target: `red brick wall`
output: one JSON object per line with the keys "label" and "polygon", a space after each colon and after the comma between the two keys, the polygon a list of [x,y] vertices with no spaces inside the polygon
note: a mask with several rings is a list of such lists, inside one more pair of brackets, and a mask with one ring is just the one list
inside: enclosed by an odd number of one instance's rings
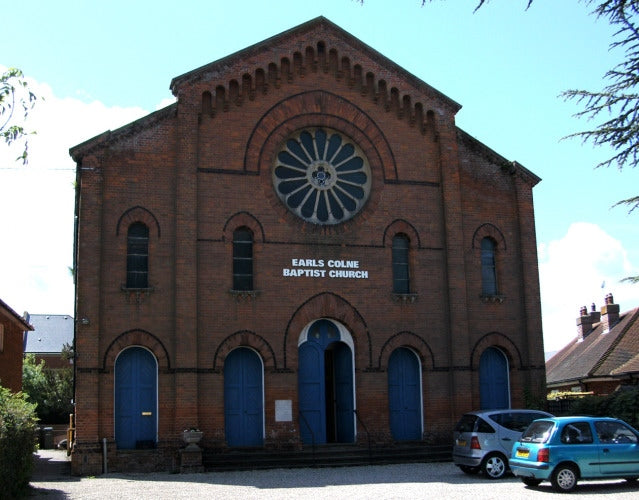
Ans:
{"label": "red brick wall", "polygon": [[[204,431],[206,446],[224,446],[224,358],[234,347],[249,346],[259,354],[264,364],[265,444],[275,446],[300,440],[297,419],[297,349],[300,333],[316,318],[330,318],[344,325],[353,339],[357,412],[376,440],[390,442],[386,365],[393,348],[407,346],[421,358],[424,436],[447,434],[460,414],[479,405],[478,360],[486,347],[498,346],[509,359],[512,406],[524,406],[526,393],[543,394],[544,369],[532,192],[536,180],[455,128],[456,104],[375,53],[320,25],[310,38],[283,37],[267,50],[257,47],[213,70],[176,81],[174,88],[179,103],[72,152],[80,167],[77,316],[89,318],[90,324],[77,326],[77,441],[88,450],[101,438],[113,439],[113,368],[118,353],[130,344],[150,348],[158,361],[159,410],[158,437],[161,443],[177,439],[183,428],[196,426]],[[362,212],[346,223],[327,227],[307,224],[286,209],[274,192],[271,171],[274,156],[290,133],[303,127],[326,127],[338,130],[358,143],[372,167],[372,193]],[[150,227],[150,290],[140,293],[122,290],[126,271],[126,227],[138,219]],[[370,277],[365,280],[282,277],[292,258],[358,260]],[[253,230],[255,295],[232,295],[232,232],[242,225]],[[400,300],[392,294],[391,240],[398,231],[410,238],[411,297]],[[482,298],[478,242],[484,234],[496,239],[500,300]],[[275,422],[275,401],[282,399],[293,402],[293,422]],[[310,40],[322,40],[327,51],[308,60],[305,49]],[[269,63],[278,66],[278,77],[262,84],[258,69],[268,75]],[[202,95],[211,92],[212,107],[202,110]],[[291,59],[291,74],[283,73],[282,56]],[[215,105],[220,86],[224,88],[225,104]],[[250,76],[250,91],[242,90],[242,75]],[[331,50],[337,51],[338,65],[329,63]],[[302,62],[297,66],[295,52],[300,52]],[[354,65],[363,67],[360,79]]]}
{"label": "red brick wall", "polygon": [[4,331],[3,345],[0,351],[0,385],[11,390],[13,392],[18,392],[22,390],[23,341],[23,333],[15,323],[6,319],[0,311],[0,323]]}

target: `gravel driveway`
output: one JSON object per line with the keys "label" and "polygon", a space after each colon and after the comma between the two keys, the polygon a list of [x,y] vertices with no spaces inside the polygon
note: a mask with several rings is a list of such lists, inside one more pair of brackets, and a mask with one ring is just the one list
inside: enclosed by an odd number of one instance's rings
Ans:
{"label": "gravel driveway", "polygon": [[[284,469],[190,474],[126,474],[116,473],[93,477],[78,478],[67,475],[68,464],[56,464],[56,460],[66,461],[66,452],[43,450],[39,454],[47,467],[37,467],[32,480],[31,498],[45,497],[49,499],[205,499],[287,499],[340,500],[344,498],[368,500],[403,499],[423,499],[438,500],[443,498],[480,500],[487,499],[534,499],[569,498],[564,494],[554,493],[547,482],[536,489],[527,488],[518,480],[511,476],[499,481],[491,481],[481,476],[469,476],[462,473],[451,463],[428,463],[331,468]],[[639,492],[639,485],[620,481],[604,482],[583,482],[578,485],[577,494],[587,494],[589,499],[637,499]]]}

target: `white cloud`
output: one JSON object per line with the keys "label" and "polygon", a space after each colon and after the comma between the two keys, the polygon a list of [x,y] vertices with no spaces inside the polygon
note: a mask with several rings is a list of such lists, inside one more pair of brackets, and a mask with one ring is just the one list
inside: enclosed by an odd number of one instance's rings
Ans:
{"label": "white cloud", "polygon": [[[96,100],[88,102],[74,98],[60,98],[55,95],[49,85],[26,78],[30,90],[38,96],[38,101],[23,125],[26,130],[37,133],[28,137],[29,147],[29,167],[33,169],[74,168],[74,164],[68,153],[69,148],[87,140],[107,130],[113,130],[146,115],[148,111],[138,107],[127,108],[117,107],[108,107]],[[3,146],[0,150],[0,168],[20,166],[13,161],[21,152],[20,145],[15,145],[9,148]],[[13,116],[19,122],[22,116]],[[5,69],[0,65],[0,73]]]}
{"label": "white cloud", "polygon": [[0,298],[17,312],[73,314],[73,283],[69,268],[73,265],[74,171],[75,165],[68,152],[69,148],[87,140],[109,129],[113,130],[147,114],[142,108],[108,107],[98,101],[85,102],[74,98],[58,98],[48,85],[27,79],[29,86],[40,98],[24,125],[29,130],[36,130],[37,134],[29,137],[29,163],[25,166],[14,160],[22,152],[20,143],[7,147],[4,143],[0,144],[0,216],[4,236],[0,250]]}
{"label": "white cloud", "polygon": [[630,275],[639,274],[639,270],[630,263],[627,252],[620,241],[612,237],[597,225],[583,222],[572,223],[563,238],[546,244],[540,244],[539,251],[541,295],[545,350],[550,351],[558,350],[576,338],[576,321],[581,306],[585,306],[589,309],[594,302],[598,311],[604,303],[604,298],[607,293],[612,293],[622,312],[639,305],[639,286],[620,282],[624,278]]}

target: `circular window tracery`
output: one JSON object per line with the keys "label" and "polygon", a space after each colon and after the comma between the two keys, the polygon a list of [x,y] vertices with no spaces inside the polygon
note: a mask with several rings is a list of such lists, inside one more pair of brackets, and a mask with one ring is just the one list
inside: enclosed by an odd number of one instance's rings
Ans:
{"label": "circular window tracery", "polygon": [[316,224],[338,224],[354,217],[364,205],[370,193],[371,181],[371,172],[366,156],[354,142],[340,132],[331,129],[317,128],[298,131],[289,138],[277,155],[273,176],[274,187],[280,199],[291,211],[304,220]]}

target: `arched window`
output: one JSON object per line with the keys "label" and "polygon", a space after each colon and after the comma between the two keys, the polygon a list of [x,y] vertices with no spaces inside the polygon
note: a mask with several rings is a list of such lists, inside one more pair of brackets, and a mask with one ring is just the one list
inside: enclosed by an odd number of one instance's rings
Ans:
{"label": "arched window", "polygon": [[149,238],[149,228],[143,223],[137,222],[129,225],[127,236],[127,269],[126,288],[148,288],[149,250],[148,252]]}
{"label": "arched window", "polygon": [[409,259],[409,240],[407,236],[403,234],[398,234],[393,237],[392,248],[393,289],[393,292],[397,294],[406,294],[410,293]]}
{"label": "arched window", "polygon": [[253,235],[250,229],[242,227],[235,230],[233,234],[233,290],[246,291],[253,290]]}
{"label": "arched window", "polygon": [[484,237],[481,242],[481,264],[482,286],[482,294],[487,295],[497,295],[498,293],[496,274],[495,254],[496,244],[494,240],[488,237]]}

